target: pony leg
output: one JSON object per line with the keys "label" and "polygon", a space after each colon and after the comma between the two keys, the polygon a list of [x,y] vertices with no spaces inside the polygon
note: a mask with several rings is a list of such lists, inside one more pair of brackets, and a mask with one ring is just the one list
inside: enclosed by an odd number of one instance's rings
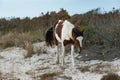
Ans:
{"label": "pony leg", "polygon": [[71,54],[72,62],[73,68],[75,66],[74,59],[74,45],[71,45]]}
{"label": "pony leg", "polygon": [[56,54],[56,64],[59,64],[59,48],[60,47],[56,46],[57,49]]}
{"label": "pony leg", "polygon": [[64,60],[65,52],[65,48],[62,42],[62,66],[64,66]]}

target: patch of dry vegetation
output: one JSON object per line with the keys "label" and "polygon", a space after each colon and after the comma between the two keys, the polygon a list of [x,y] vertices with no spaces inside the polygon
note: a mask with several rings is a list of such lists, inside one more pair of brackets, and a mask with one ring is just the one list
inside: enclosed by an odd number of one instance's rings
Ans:
{"label": "patch of dry vegetation", "polygon": [[83,66],[76,69],[81,70],[79,71],[84,72],[91,71],[89,70],[90,66]]}
{"label": "patch of dry vegetation", "polygon": [[9,33],[0,37],[0,42],[1,48],[11,47],[15,45],[14,39],[16,39],[14,37],[16,36],[12,33]]}
{"label": "patch of dry vegetation", "polygon": [[[38,79],[43,80],[53,80],[53,78],[58,76],[63,73],[61,72],[63,71],[49,71],[48,67],[44,67],[46,68],[41,68],[36,71],[32,70],[25,73],[28,75],[30,75],[35,79],[40,80]],[[44,71],[45,70],[45,72],[41,72]],[[37,75],[37,73],[38,73],[38,74]]]}
{"label": "patch of dry vegetation", "polygon": [[61,74],[61,72],[48,72],[50,73],[46,73],[40,76],[41,80],[47,80],[52,79],[52,78]]}
{"label": "patch of dry vegetation", "polygon": [[109,73],[114,73],[118,71],[119,69],[119,67],[117,66],[113,66],[110,64],[104,63],[106,64],[102,63],[104,64],[100,63],[98,64],[90,65],[86,66],[82,66],[77,68],[76,69],[82,72],[88,72],[100,74]]}
{"label": "patch of dry vegetation", "polygon": [[19,78],[15,77],[13,73],[7,73],[5,74],[0,74],[0,80],[21,80]]}
{"label": "patch of dry vegetation", "polygon": [[28,53],[26,57],[31,57],[34,52],[33,49],[33,44],[32,46],[33,42],[42,41],[43,37],[40,37],[43,35],[39,33],[41,32],[36,32],[38,31],[35,32],[30,32],[22,33],[14,32],[10,32],[6,34],[1,36],[0,39],[0,48],[3,49],[10,47],[20,47],[25,49],[29,52]]}
{"label": "patch of dry vegetation", "polygon": [[120,80],[120,76],[114,73],[108,73],[108,74],[103,76],[101,79],[102,80]]}

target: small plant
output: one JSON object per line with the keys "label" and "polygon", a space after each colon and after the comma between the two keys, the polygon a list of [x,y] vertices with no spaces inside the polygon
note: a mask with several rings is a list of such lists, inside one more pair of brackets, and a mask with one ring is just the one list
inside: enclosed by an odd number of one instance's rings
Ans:
{"label": "small plant", "polygon": [[2,49],[15,46],[17,47],[21,47],[27,50],[28,52],[29,53],[25,56],[27,57],[31,57],[33,53],[33,48],[32,41],[31,37],[29,33],[23,33],[13,32],[15,33],[9,32],[9,33],[4,35],[0,38],[0,42],[1,48],[4,48]]}
{"label": "small plant", "polygon": [[40,76],[41,80],[53,80],[54,77],[60,75],[62,73],[60,72],[55,73],[53,72],[48,72],[50,73],[46,73]]}
{"label": "small plant", "polygon": [[2,74],[0,70],[0,72],[0,77]]}
{"label": "small plant", "polygon": [[87,66],[83,66],[83,67],[76,68],[82,72],[86,72],[91,70],[88,69],[91,67]]}
{"label": "small plant", "polygon": [[24,57],[28,58],[26,57],[31,57],[34,52],[33,50],[33,46],[31,42],[27,41],[24,41],[24,49],[28,50],[27,51],[27,55]]}
{"label": "small plant", "polygon": [[15,45],[14,42],[14,36],[15,38],[14,34],[10,32],[11,33],[9,33],[5,35],[0,38],[0,44],[2,48],[11,47]]}
{"label": "small plant", "polygon": [[120,80],[120,76],[114,73],[108,73],[108,74],[103,76],[101,80]]}

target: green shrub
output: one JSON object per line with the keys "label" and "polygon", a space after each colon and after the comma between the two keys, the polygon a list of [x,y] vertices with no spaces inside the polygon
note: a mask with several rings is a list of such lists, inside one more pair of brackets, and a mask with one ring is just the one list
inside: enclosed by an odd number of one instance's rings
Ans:
{"label": "green shrub", "polygon": [[38,31],[30,31],[28,32],[31,37],[32,42],[40,42],[44,40],[44,31],[36,30]]}
{"label": "green shrub", "polygon": [[96,34],[90,26],[84,25],[80,25],[79,29],[80,27],[80,30],[84,30],[84,34],[83,32],[84,36],[83,34],[84,38],[84,44],[86,47],[94,44],[98,43],[100,40]]}

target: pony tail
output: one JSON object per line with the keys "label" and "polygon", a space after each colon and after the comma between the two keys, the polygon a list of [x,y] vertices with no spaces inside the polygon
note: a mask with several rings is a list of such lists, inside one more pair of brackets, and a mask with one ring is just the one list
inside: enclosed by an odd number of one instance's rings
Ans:
{"label": "pony tail", "polygon": [[54,41],[53,34],[53,27],[52,27],[48,29],[45,36],[45,41],[47,45],[48,46],[52,46],[54,44],[53,39]]}

